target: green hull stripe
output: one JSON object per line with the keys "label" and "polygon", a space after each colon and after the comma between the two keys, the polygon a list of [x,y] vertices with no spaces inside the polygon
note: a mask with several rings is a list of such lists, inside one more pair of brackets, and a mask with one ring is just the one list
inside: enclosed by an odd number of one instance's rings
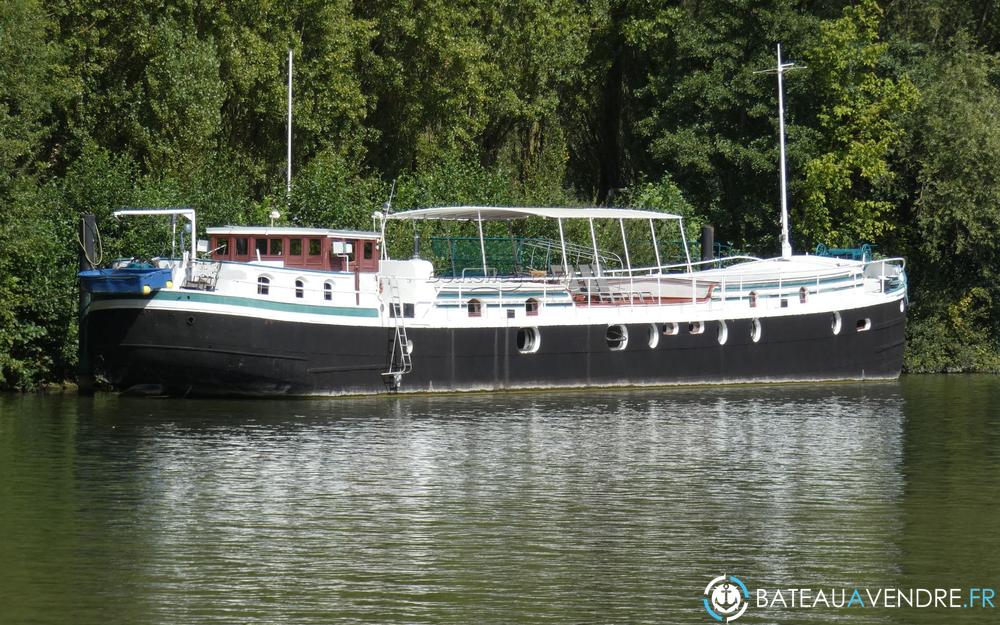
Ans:
{"label": "green hull stripe", "polygon": [[335,316],[364,317],[378,318],[378,310],[373,308],[328,306],[281,302],[234,296],[209,294],[201,292],[173,291],[158,291],[149,298],[138,298],[134,297],[122,298],[96,298],[94,299],[109,300],[149,301],[149,299],[161,301],[195,302],[209,304],[227,305],[266,310]]}

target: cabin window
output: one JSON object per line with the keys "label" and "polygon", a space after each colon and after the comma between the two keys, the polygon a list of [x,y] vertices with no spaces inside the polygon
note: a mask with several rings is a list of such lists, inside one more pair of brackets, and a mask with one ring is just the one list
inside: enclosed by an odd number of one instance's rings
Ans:
{"label": "cabin window", "polygon": [[267,255],[267,239],[255,239],[255,247],[257,256],[262,256]]}
{"label": "cabin window", "polygon": [[295,298],[304,298],[304,283],[302,279],[296,279],[295,282]]}
{"label": "cabin window", "polygon": [[690,322],[688,325],[689,334],[696,335],[704,333],[704,323],[699,321],[695,322]]}
{"label": "cabin window", "polygon": [[754,290],[749,293],[749,305],[752,309],[753,308],[757,307],[757,294]]}
{"label": "cabin window", "polygon": [[275,256],[281,256],[283,249],[283,240],[275,238],[270,240],[270,255]]}
{"label": "cabin window", "polygon": [[628,330],[626,326],[618,324],[608,326],[606,333],[606,341],[607,345],[611,351],[623,351],[626,347],[628,343]]}
{"label": "cabin window", "polygon": [[257,293],[260,295],[268,295],[269,291],[270,279],[265,276],[259,276],[257,283]]}
{"label": "cabin window", "polygon": [[468,317],[482,317],[482,305],[480,301],[476,299],[472,299],[468,301],[467,305]]}
{"label": "cabin window", "polygon": [[334,271],[351,271],[351,264],[354,260],[353,253],[354,248],[352,243],[339,239],[341,240],[331,240],[329,253],[331,258],[331,266]]}
{"label": "cabin window", "polygon": [[331,282],[326,282],[323,287],[324,291],[324,301],[332,301],[332,292],[333,290]]}
{"label": "cabin window", "polygon": [[[412,303],[402,303],[402,318],[415,318],[415,305]],[[400,304],[390,304],[389,312],[391,318],[399,317],[400,309]]]}
{"label": "cabin window", "polygon": [[302,256],[302,240],[297,238],[289,239],[289,256]]}
{"label": "cabin window", "polygon": [[805,304],[807,301],[807,292],[808,294],[806,287],[801,287],[799,290],[799,298],[800,304]]}
{"label": "cabin window", "polygon": [[321,253],[321,240],[319,239],[312,238],[308,240],[308,256],[319,256]]}
{"label": "cabin window", "polygon": [[373,258],[374,250],[374,241],[365,241],[363,245],[363,259],[369,260]]}
{"label": "cabin window", "polygon": [[247,238],[235,238],[235,250],[237,256],[247,256],[249,248],[249,242]]}
{"label": "cabin window", "polygon": [[220,258],[224,258],[228,256],[228,238],[216,238],[214,248],[214,255]]}
{"label": "cabin window", "polygon": [[679,327],[677,323],[673,322],[667,322],[663,324],[662,333],[667,336],[677,335],[679,332]]}
{"label": "cabin window", "polygon": [[528,298],[525,303],[525,311],[527,316],[537,316],[539,309],[539,303],[537,299],[533,298]]}
{"label": "cabin window", "polygon": [[871,329],[871,322],[870,318],[866,318],[862,319],[858,319],[856,323],[856,331],[861,332],[867,331]]}

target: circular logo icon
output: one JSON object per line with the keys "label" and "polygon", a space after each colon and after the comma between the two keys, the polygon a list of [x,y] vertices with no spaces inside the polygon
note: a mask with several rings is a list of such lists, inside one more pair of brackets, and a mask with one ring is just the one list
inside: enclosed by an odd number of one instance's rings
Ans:
{"label": "circular logo icon", "polygon": [[704,606],[709,615],[718,622],[730,623],[742,616],[748,606],[749,598],[749,593],[745,585],[738,577],[722,575],[714,579],[706,586],[703,599]]}

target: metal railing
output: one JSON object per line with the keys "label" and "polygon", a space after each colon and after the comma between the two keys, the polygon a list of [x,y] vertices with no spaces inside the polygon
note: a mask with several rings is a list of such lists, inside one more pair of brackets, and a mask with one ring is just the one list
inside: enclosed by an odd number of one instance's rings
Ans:
{"label": "metal railing", "polygon": [[[888,258],[835,269],[818,271],[810,269],[772,272],[750,271],[737,272],[732,268],[700,273],[677,273],[658,271],[667,268],[644,268],[646,273],[626,275],[616,272],[600,276],[554,275],[527,277],[505,277],[487,276],[415,278],[396,276],[387,277],[415,296],[407,298],[407,303],[423,309],[418,318],[434,308],[447,304],[465,311],[471,299],[479,299],[484,311],[490,306],[524,306],[532,298],[541,306],[551,305],[570,306],[575,310],[597,308],[637,309],[653,306],[693,305],[704,311],[724,310],[735,305],[746,306],[749,299],[760,309],[788,305],[780,301],[836,291],[845,294],[868,288],[869,292],[890,293],[906,287],[905,259]],[[278,301],[319,305],[378,307],[389,295],[380,292],[374,279],[346,288],[347,279],[310,279],[298,287],[294,281],[298,273],[292,268],[253,266],[260,273],[246,280],[215,273],[215,278],[250,297],[269,297],[257,294],[258,275],[271,275],[267,293]],[[197,261],[191,272],[218,272],[218,262]],[[418,298],[419,290],[411,287],[430,285],[433,289],[433,298],[427,290]],[[745,260],[760,260],[750,257],[741,257]]]}

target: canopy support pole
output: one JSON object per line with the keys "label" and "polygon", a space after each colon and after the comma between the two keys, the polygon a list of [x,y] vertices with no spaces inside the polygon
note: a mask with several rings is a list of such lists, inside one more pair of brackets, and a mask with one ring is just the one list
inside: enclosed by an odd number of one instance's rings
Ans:
{"label": "canopy support pole", "polygon": [[477,212],[478,218],[477,223],[482,259],[482,265],[484,277],[485,279],[487,276],[487,269],[483,229],[481,212]]}
{"label": "canopy support pole", "polygon": [[662,275],[662,266],[661,262],[660,253],[658,246],[654,223],[653,219],[650,219],[649,222],[651,230],[652,239],[658,273]]}
{"label": "canopy support pole", "polygon": [[568,277],[569,274],[569,269],[565,242],[563,226],[562,222],[562,218],[558,218],[557,221],[559,232],[562,257],[564,272]]}
{"label": "canopy support pole", "polygon": [[601,269],[595,232],[593,218],[591,217],[588,219],[594,255],[595,268],[595,274],[600,277],[601,273]]}
{"label": "canopy support pole", "polygon": [[678,221],[682,238],[682,242],[684,249],[688,271],[693,273],[693,270],[689,251],[684,228],[683,218],[679,218]]}
{"label": "canopy support pole", "polygon": [[619,222],[621,231],[624,250],[626,261],[627,272],[630,277],[632,276],[632,271],[629,252],[624,224],[624,219],[619,219]]}

